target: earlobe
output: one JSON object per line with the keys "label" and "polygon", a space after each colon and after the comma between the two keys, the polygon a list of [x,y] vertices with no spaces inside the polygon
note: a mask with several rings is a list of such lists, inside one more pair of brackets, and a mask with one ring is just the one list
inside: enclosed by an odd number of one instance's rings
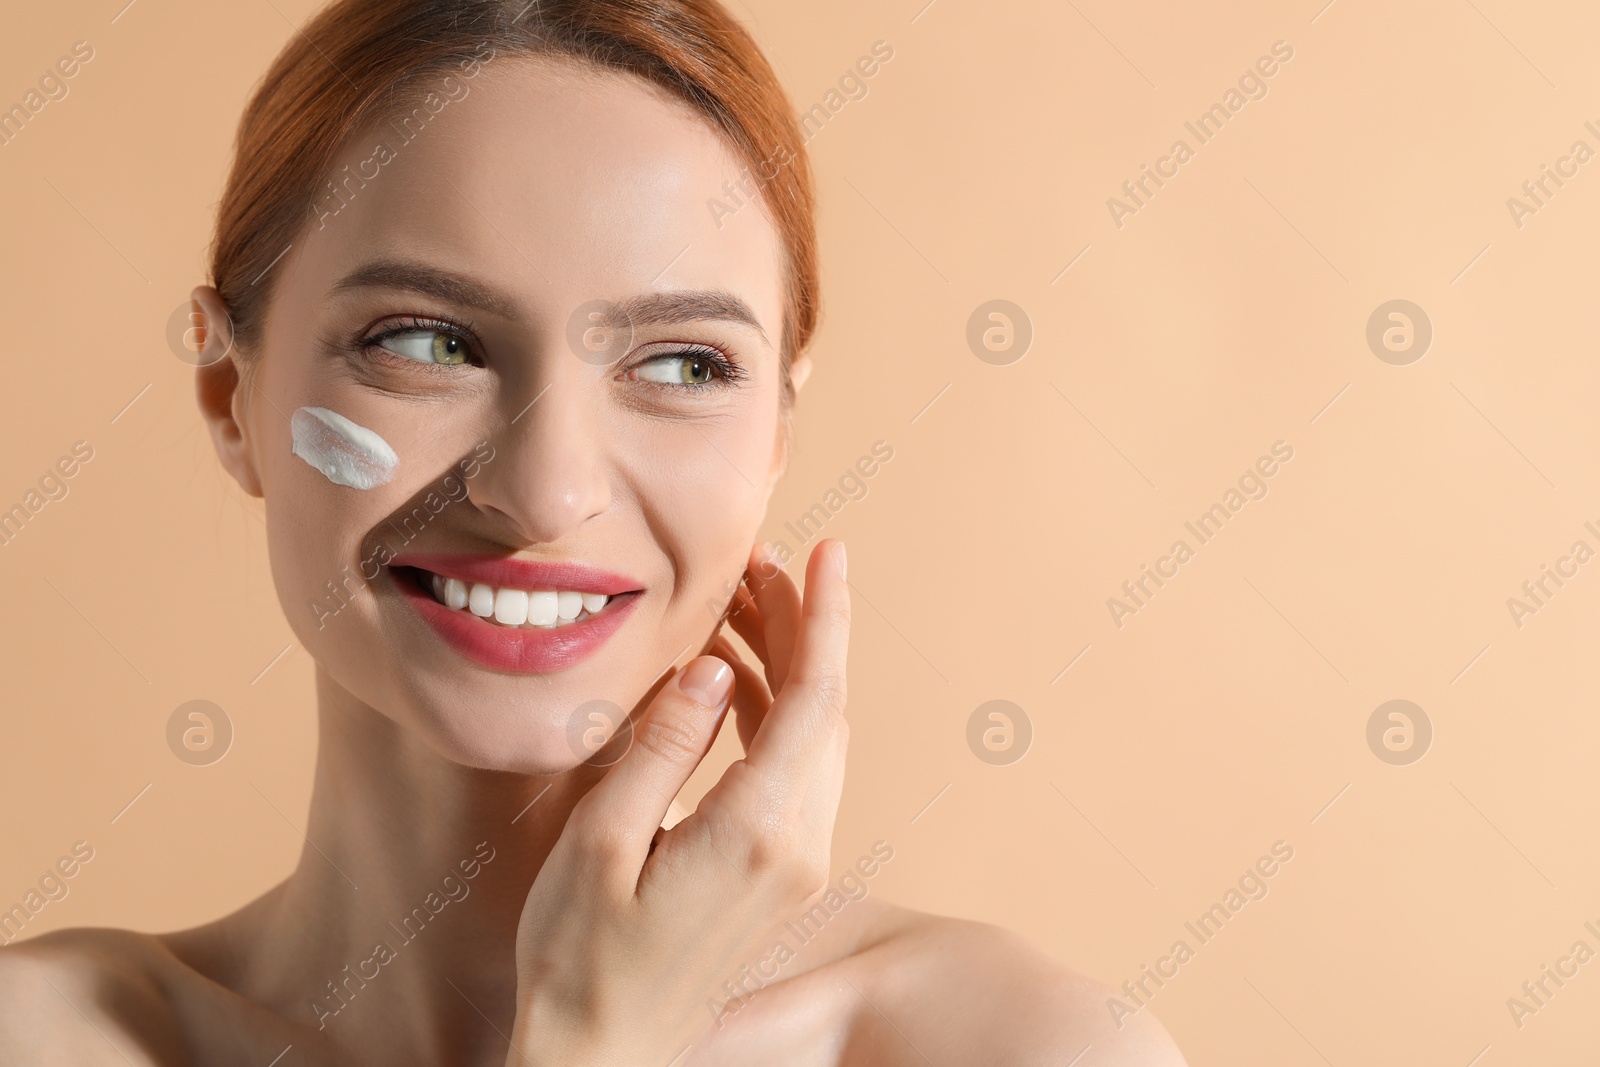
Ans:
{"label": "earlobe", "polygon": [[246,492],[259,498],[263,493],[242,416],[247,409],[241,391],[246,384],[233,349],[233,325],[219,293],[211,286],[198,286],[191,292],[196,333],[196,398],[220,461]]}

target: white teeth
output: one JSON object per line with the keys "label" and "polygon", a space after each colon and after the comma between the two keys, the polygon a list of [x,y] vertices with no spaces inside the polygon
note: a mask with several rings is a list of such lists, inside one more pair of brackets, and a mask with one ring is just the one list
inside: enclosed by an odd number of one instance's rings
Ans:
{"label": "white teeth", "polygon": [[551,626],[557,622],[558,593],[550,591],[534,591],[529,596],[527,623],[538,626]]}
{"label": "white teeth", "polygon": [[481,583],[472,583],[428,573],[426,587],[431,589],[434,599],[452,610],[469,610],[472,614],[508,626],[532,626],[552,628],[584,620],[604,609],[611,599],[608,595],[573,591],[533,591],[495,587]]}
{"label": "white teeth", "polygon": [[494,595],[494,616],[496,621],[504,625],[519,626],[528,621],[529,613],[529,595],[526,591],[511,589],[498,589]]}

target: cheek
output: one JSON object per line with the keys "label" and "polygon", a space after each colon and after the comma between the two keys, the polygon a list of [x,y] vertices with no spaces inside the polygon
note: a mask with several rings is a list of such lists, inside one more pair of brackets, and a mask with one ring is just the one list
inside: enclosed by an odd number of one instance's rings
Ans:
{"label": "cheek", "polygon": [[743,419],[675,426],[670,434],[659,434],[648,450],[638,450],[630,462],[633,482],[647,521],[664,554],[670,558],[674,576],[674,599],[702,608],[713,598],[727,599],[727,585],[740,577],[766,508],[769,473],[773,459],[776,425],[771,419]]}
{"label": "cheek", "polygon": [[[355,620],[371,624],[378,615],[369,584],[382,580],[380,543],[397,551],[405,539],[392,520],[398,515],[409,515],[430,489],[438,490],[441,481],[433,467],[449,472],[453,459],[440,452],[437,440],[424,442],[417,427],[399,424],[384,406],[348,388],[332,385],[322,388],[286,388],[267,405],[258,427],[256,456],[265,496],[269,551],[274,583],[290,625],[312,653],[331,662],[358,648],[342,649],[341,635],[353,643],[361,627]],[[369,488],[356,487],[378,479],[362,477],[361,447],[341,450],[341,439],[391,454],[384,481]],[[305,412],[309,407],[335,413],[358,429],[332,435],[324,425],[308,426]],[[370,431],[377,444],[365,440],[360,431]]]}
{"label": "cheek", "polygon": [[375,616],[367,584],[375,568],[361,566],[372,554],[373,533],[404,500],[403,474],[387,486],[366,491],[335,485],[297,456],[290,453],[286,433],[282,450],[261,466],[267,514],[269,552],[274,583],[291,627],[311,650],[353,616]]}

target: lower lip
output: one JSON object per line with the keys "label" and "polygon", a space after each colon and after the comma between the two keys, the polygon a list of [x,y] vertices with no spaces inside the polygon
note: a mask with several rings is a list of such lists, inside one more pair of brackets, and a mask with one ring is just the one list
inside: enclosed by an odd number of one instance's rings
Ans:
{"label": "lower lip", "polygon": [[390,578],[413,608],[444,642],[479,666],[517,674],[550,674],[574,667],[594,653],[620,628],[639,601],[639,592],[613,598],[599,614],[555,628],[511,627],[493,623],[464,610],[454,610],[438,602],[409,579],[390,570]]}

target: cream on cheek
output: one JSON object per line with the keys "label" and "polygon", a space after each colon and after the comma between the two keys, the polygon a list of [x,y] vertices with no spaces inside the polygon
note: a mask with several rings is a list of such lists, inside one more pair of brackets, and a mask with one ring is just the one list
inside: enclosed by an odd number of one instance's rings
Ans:
{"label": "cream on cheek", "polygon": [[326,408],[306,406],[296,410],[291,418],[292,452],[335,484],[365,490],[387,484],[393,478],[398,465],[398,455],[380,435]]}

